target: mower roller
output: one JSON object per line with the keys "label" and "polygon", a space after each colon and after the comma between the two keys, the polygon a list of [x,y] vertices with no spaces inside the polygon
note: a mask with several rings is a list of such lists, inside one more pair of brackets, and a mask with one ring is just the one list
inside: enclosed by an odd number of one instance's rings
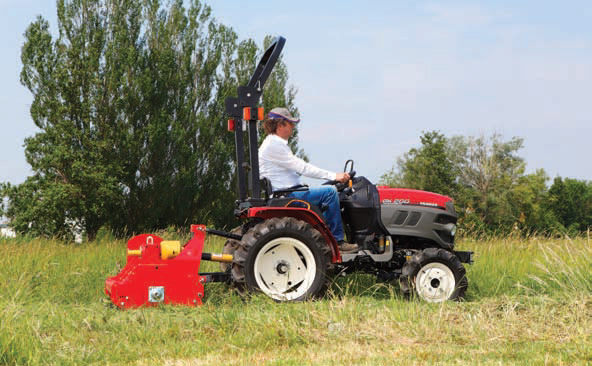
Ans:
{"label": "mower roller", "polygon": [[[106,279],[105,292],[116,306],[123,308],[172,304],[195,306],[202,304],[205,283],[224,282],[242,293],[262,293],[279,302],[301,301],[321,296],[334,276],[358,272],[375,274],[378,280],[387,282],[398,281],[402,292],[409,297],[416,296],[423,300],[433,302],[462,299],[468,287],[464,263],[473,263],[473,251],[454,251],[457,217],[452,198],[424,191],[376,186],[364,177],[356,176],[353,160],[347,160],[344,169],[352,178],[345,184],[332,181],[324,182],[334,186],[339,195],[344,231],[349,242],[358,244],[360,250],[356,253],[340,253],[336,241],[323,218],[322,209],[305,201],[290,197],[290,192],[308,190],[306,185],[273,191],[269,180],[259,176],[257,124],[263,119],[263,109],[258,107],[264,86],[285,44],[285,38],[279,36],[265,52],[248,84],[238,88],[238,98],[226,98],[226,112],[229,118],[227,129],[235,134],[238,193],[234,214],[241,223],[230,232],[208,229],[202,225],[191,225],[191,239],[183,245],[178,241],[166,241],[155,235],[143,234],[128,240],[126,266],[115,276]],[[223,254],[203,253],[204,241],[207,234],[226,238]],[[221,272],[200,273],[201,260],[221,262]],[[245,153],[245,136],[248,141],[248,160]]]}

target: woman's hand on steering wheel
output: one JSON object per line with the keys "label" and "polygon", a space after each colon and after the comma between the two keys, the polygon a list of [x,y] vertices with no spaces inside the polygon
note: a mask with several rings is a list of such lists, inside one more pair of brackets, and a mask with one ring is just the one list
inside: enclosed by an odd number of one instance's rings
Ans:
{"label": "woman's hand on steering wheel", "polygon": [[347,183],[351,178],[349,174],[344,172],[345,173],[337,173],[336,178],[335,180],[340,183]]}
{"label": "woman's hand on steering wheel", "polygon": [[[356,175],[356,171],[351,171],[348,173],[337,173],[337,179],[324,182],[322,185],[336,185],[338,189],[338,191],[344,188],[346,183],[350,180]],[[342,179],[344,180],[340,180],[340,178]]]}

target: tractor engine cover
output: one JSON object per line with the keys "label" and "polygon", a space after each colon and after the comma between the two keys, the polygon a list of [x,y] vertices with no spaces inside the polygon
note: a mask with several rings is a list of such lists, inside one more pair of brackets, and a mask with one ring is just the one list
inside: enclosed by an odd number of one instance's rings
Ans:
{"label": "tractor engine cover", "polygon": [[417,190],[385,187],[377,187],[380,198],[381,218],[383,224],[390,234],[411,237],[421,238],[431,241],[448,250],[452,250],[454,246],[454,239],[456,232],[457,215],[454,208],[453,200],[449,197],[430,192]]}

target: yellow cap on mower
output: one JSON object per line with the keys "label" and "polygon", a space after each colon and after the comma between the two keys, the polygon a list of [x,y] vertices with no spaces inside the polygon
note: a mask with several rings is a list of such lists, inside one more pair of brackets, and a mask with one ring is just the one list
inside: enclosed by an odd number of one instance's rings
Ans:
{"label": "yellow cap on mower", "polygon": [[161,249],[161,259],[165,260],[166,259],[171,259],[175,257],[180,253],[181,249],[180,241],[163,241],[160,243]]}

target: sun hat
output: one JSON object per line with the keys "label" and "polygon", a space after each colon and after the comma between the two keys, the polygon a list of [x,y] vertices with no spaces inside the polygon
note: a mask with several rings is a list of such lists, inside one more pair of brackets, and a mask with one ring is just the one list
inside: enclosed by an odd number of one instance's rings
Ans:
{"label": "sun hat", "polygon": [[272,109],[267,116],[271,119],[283,119],[290,122],[294,123],[298,123],[301,119],[293,117],[291,113],[287,109],[282,107]]}

